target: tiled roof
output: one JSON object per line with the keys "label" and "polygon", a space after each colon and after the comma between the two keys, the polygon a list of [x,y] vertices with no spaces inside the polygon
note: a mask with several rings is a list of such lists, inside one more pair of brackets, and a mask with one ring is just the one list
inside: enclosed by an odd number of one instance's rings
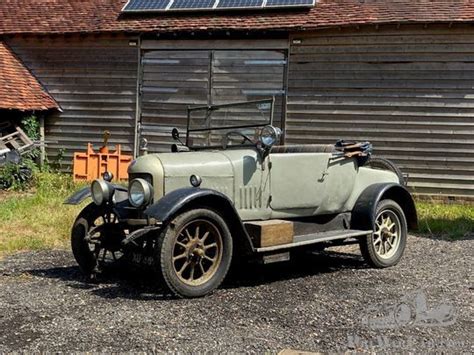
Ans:
{"label": "tiled roof", "polygon": [[192,31],[217,29],[222,30],[241,30],[264,29],[270,30],[311,29],[334,26],[360,25],[365,24],[435,22],[470,22],[474,20],[474,1],[470,0],[319,0],[314,8],[307,10],[298,10],[269,12],[265,11],[204,13],[185,14],[125,15],[119,14],[127,0],[1,0],[0,5],[0,34],[37,33],[45,34],[60,33],[121,32],[149,32]]}
{"label": "tiled roof", "polygon": [[59,107],[55,100],[48,94],[32,74],[25,68],[21,62],[4,43],[0,42],[0,109],[12,109],[24,111],[45,110]]}

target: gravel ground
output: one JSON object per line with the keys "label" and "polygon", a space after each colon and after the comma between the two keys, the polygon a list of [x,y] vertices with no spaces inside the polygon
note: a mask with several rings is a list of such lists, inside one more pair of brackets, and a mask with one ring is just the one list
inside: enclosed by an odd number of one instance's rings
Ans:
{"label": "gravel ground", "polygon": [[[201,352],[205,351],[278,352],[284,349],[319,352],[378,351],[446,352],[450,353],[473,352],[473,288],[472,267],[474,239],[470,238],[453,242],[411,236],[403,260],[398,266],[383,270],[368,269],[355,247],[346,247],[282,264],[249,267],[230,276],[222,287],[209,297],[193,300],[179,300],[168,297],[155,285],[151,273],[126,272],[119,277],[111,275],[98,284],[87,284],[79,272],[69,251],[51,251],[22,253],[11,256],[0,262],[0,351],[166,351]],[[421,318],[424,314],[436,324],[429,326]],[[394,323],[393,306],[398,305],[397,319]],[[425,306],[431,314],[423,313]]]}

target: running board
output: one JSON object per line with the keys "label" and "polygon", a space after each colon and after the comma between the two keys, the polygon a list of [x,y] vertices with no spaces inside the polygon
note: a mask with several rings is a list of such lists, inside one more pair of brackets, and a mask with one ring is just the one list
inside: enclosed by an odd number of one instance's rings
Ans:
{"label": "running board", "polygon": [[368,235],[372,233],[372,230],[336,230],[332,231],[304,235],[296,236],[295,235],[292,243],[271,246],[258,248],[254,249],[257,253],[261,253],[297,247],[314,244],[321,242],[348,238]]}

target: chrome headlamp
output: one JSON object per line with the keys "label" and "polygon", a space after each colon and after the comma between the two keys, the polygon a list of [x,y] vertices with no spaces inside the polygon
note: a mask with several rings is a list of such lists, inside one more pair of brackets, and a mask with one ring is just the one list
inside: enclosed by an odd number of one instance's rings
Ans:
{"label": "chrome headlamp", "polygon": [[92,198],[94,203],[99,206],[103,204],[112,200],[115,190],[113,186],[106,181],[97,179],[92,182],[91,188],[91,192]]}
{"label": "chrome headlamp", "polygon": [[129,193],[129,201],[131,205],[137,208],[147,205],[151,202],[153,195],[153,189],[151,185],[145,180],[141,178],[138,178],[133,180],[130,184]]}
{"label": "chrome headlamp", "polygon": [[266,148],[270,148],[279,141],[281,134],[282,133],[280,128],[269,125],[267,125],[261,130],[260,137],[260,141],[263,147]]}

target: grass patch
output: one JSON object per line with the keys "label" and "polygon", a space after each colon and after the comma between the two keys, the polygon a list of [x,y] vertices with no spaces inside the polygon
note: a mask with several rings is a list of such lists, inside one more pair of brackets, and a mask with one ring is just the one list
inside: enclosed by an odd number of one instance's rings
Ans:
{"label": "grass patch", "polygon": [[446,204],[440,203],[416,201],[417,209],[419,220],[419,232],[433,236],[437,236],[446,237],[452,239],[457,239],[465,237],[474,237],[474,205],[462,204]]}
{"label": "grass patch", "polygon": [[0,254],[21,250],[33,250],[59,248],[66,247],[69,243],[70,228],[77,215],[83,206],[74,206],[62,205],[65,199],[80,187],[74,184],[71,176],[67,175],[47,173],[37,173],[35,177],[35,187],[32,191],[20,192],[1,192],[0,197]]}
{"label": "grass patch", "polygon": [[[70,229],[75,219],[86,202],[78,206],[63,205],[64,200],[82,186],[74,184],[70,175],[46,173],[38,173],[35,177],[35,189],[24,192],[17,192],[13,191],[5,192],[0,191],[0,255],[22,250],[32,250],[62,248],[69,248]],[[474,205],[446,204],[430,202],[417,201],[417,209],[419,217],[419,232],[426,235],[439,236],[454,239],[466,237],[474,237]]]}

